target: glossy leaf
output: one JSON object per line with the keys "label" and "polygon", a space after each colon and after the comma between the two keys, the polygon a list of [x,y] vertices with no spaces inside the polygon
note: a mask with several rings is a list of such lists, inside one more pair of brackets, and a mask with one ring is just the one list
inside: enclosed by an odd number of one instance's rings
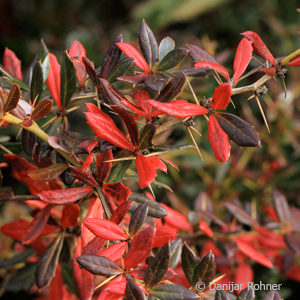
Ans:
{"label": "glossy leaf", "polygon": [[146,61],[150,67],[151,70],[154,65],[155,65],[158,57],[158,47],[157,42],[154,35],[152,31],[147,24],[143,18],[140,27],[138,34],[139,44],[144,57],[145,57]]}
{"label": "glossy leaf", "polygon": [[13,84],[11,88],[6,101],[3,107],[3,111],[6,112],[8,112],[16,108],[18,104],[21,95],[21,91],[20,88],[18,84]]}
{"label": "glossy leaf", "polygon": [[84,224],[90,231],[98,237],[105,239],[112,240],[127,240],[128,237],[121,227],[109,220],[93,218],[89,218],[85,219]]}
{"label": "glossy leaf", "polygon": [[144,72],[149,73],[149,69],[146,61],[142,55],[136,50],[136,48],[131,45],[127,43],[121,42],[116,43],[116,44],[127,57],[135,59],[134,60],[134,64],[139,68],[144,71]]}
{"label": "glossy leaf", "polygon": [[180,73],[180,74],[172,78],[169,82],[160,93],[159,97],[158,97],[157,101],[162,102],[168,102],[174,98],[178,94],[179,94],[185,82],[185,77],[183,73]]}
{"label": "glossy leaf", "polygon": [[43,99],[45,100],[42,100],[37,104],[32,112],[31,117],[34,120],[40,119],[46,116],[51,112],[52,106],[52,100],[48,99]]}
{"label": "glossy leaf", "polygon": [[242,35],[249,40],[252,44],[254,51],[260,56],[273,64],[275,63],[275,60],[273,56],[263,41],[258,34],[252,31],[245,31],[247,32],[243,32]]}
{"label": "glossy leaf", "polygon": [[140,230],[146,219],[148,211],[148,206],[146,203],[142,203],[144,204],[139,205],[136,210],[132,212],[129,225],[129,235],[131,236],[135,236],[136,233]]}
{"label": "glossy leaf", "polygon": [[123,42],[123,38],[122,35],[118,35],[113,42],[107,51],[103,59],[101,67],[100,77],[103,78],[107,79],[110,74],[112,70],[118,63],[120,59],[121,54],[121,50],[117,47],[115,43],[119,42]]}
{"label": "glossy leaf", "polygon": [[164,71],[172,68],[176,66],[185,58],[188,53],[189,52],[185,49],[183,48],[179,48],[171,51],[165,56],[159,64],[157,68],[158,68],[158,70]]}
{"label": "glossy leaf", "polygon": [[61,77],[60,79],[61,73],[61,68],[59,64],[55,55],[51,53],[48,54],[50,67],[49,69],[48,76],[46,80],[46,83],[51,94],[56,104],[61,111],[62,109],[61,98],[61,90],[60,92],[61,86]]}
{"label": "glossy leaf", "polygon": [[252,126],[252,125],[248,123],[242,119],[232,114],[226,113],[215,113],[214,115],[222,128],[226,133],[228,137],[240,146],[249,147],[256,147],[261,145],[259,137],[256,131]]}
{"label": "glossy leaf", "polygon": [[90,78],[98,90],[99,88],[99,84],[97,74],[94,65],[87,57],[83,56],[82,58],[82,62],[84,63],[86,70]]}
{"label": "glossy leaf", "polygon": [[150,262],[145,272],[145,276],[144,279],[146,286],[151,287],[155,285],[160,282],[166,273],[168,269],[169,264],[170,252],[170,244],[166,242],[166,245],[159,250],[156,255]]}
{"label": "glossy leaf", "polygon": [[157,125],[156,125],[151,122],[149,123],[147,123],[144,127],[139,140],[139,144],[138,149],[141,150],[147,149],[152,147],[152,140],[155,134],[157,127]]}
{"label": "glossy leaf", "polygon": [[58,205],[62,205],[75,202],[85,197],[91,192],[93,188],[91,187],[79,187],[77,188],[71,188],[59,190],[54,190],[44,191],[40,193],[37,193],[37,194],[41,200],[49,204]]}
{"label": "glossy leaf", "polygon": [[218,64],[218,61],[209,53],[205,50],[201,48],[198,46],[191,44],[187,44],[186,46],[189,51],[188,53],[193,60],[196,61],[201,61],[210,62]]}
{"label": "glossy leaf", "polygon": [[215,296],[214,300],[230,300],[230,297],[229,296],[225,291],[221,290],[217,290],[215,294]]}
{"label": "glossy leaf", "polygon": [[152,295],[157,298],[163,300],[173,300],[192,299],[199,299],[199,295],[192,291],[187,288],[177,284],[163,284],[153,288],[150,293],[150,295]]}
{"label": "glossy leaf", "polygon": [[80,265],[80,266],[84,268],[93,274],[98,275],[107,276],[107,277],[115,275],[120,274],[122,271],[118,265],[117,265],[109,259],[103,256],[89,255],[82,255],[78,257],[77,256],[76,260]]}
{"label": "glossy leaf", "polygon": [[169,267],[173,269],[175,269],[179,263],[181,258],[182,250],[183,247],[182,242],[180,238],[176,239],[173,239],[171,243],[170,244],[170,252]]}
{"label": "glossy leaf", "polygon": [[205,255],[201,258],[200,262],[197,265],[194,270],[193,280],[193,284],[195,284],[198,282],[203,282],[205,287],[209,286],[209,283],[214,279],[216,272],[216,265],[215,258],[212,252],[212,250]]}
{"label": "glossy leaf", "polygon": [[272,290],[270,291],[264,296],[263,300],[282,300],[282,299],[278,291]]}
{"label": "glossy leaf", "polygon": [[118,147],[132,151],[134,151],[135,150],[133,146],[125,136],[117,127],[111,118],[103,112],[96,113],[92,113],[88,112],[86,113],[85,113],[88,123],[91,127],[99,139],[100,138],[101,138],[105,140]]}
{"label": "glossy leaf", "polygon": [[63,208],[61,220],[62,227],[65,228],[73,227],[77,225],[77,220],[79,216],[80,212],[80,208],[78,204],[72,203],[67,205]]}
{"label": "glossy leaf", "polygon": [[238,45],[235,57],[233,66],[234,72],[234,74],[232,78],[233,81],[236,85],[237,80],[239,79],[246,69],[252,57],[252,51],[253,49],[251,44],[248,39],[244,38],[243,38]]}
{"label": "glossy leaf", "polygon": [[153,226],[149,226],[149,227],[140,232],[135,237],[132,242],[131,246],[125,257],[124,262],[124,266],[126,270],[130,269],[147,258],[152,249],[152,244],[153,238],[155,234],[156,228]]}
{"label": "glossy leaf", "polygon": [[41,288],[47,285],[53,277],[55,274],[55,272],[59,259],[63,244],[63,234],[61,234],[57,236],[57,237],[48,247],[45,251],[41,256],[38,263],[35,275],[36,277],[36,283],[39,288]]}
{"label": "glossy leaf", "polygon": [[127,280],[126,289],[126,299],[131,300],[144,300],[148,299],[142,289],[136,284],[134,280],[130,279]]}
{"label": "glossy leaf", "polygon": [[[167,215],[167,211],[157,202],[150,199],[141,194],[133,193],[132,192],[128,199],[138,203],[147,203],[148,205],[148,215],[157,218],[162,218],[166,216]],[[136,209],[137,206],[136,203],[133,203],[132,206],[133,209]]]}
{"label": "glossy leaf", "polygon": [[291,220],[290,212],[288,203],[285,196],[280,192],[278,190],[274,190],[273,193],[273,198],[275,206],[276,211],[279,218],[281,222],[290,222]]}
{"label": "glossy leaf", "polygon": [[230,84],[226,83],[222,83],[214,90],[213,99],[212,97],[211,105],[212,109],[222,110],[226,109],[230,101],[231,92],[231,88]]}
{"label": "glossy leaf", "polygon": [[113,213],[110,219],[110,221],[111,221],[117,224],[121,223],[121,222],[126,214],[127,214],[132,204],[132,202],[130,201],[126,201],[117,207],[117,208]]}
{"label": "glossy leaf", "polygon": [[41,210],[37,213],[32,221],[28,227],[27,226],[26,232],[23,238],[22,239],[22,243],[25,244],[29,244],[33,242],[42,232],[49,218],[51,209],[52,207],[48,205]]}
{"label": "glossy leaf", "polygon": [[265,256],[259,252],[245,241],[239,238],[237,238],[236,241],[238,248],[241,251],[246,255],[255,261],[269,268],[271,268],[273,267],[273,263]]}
{"label": "glossy leaf", "polygon": [[139,184],[141,188],[144,188],[148,186],[156,177],[157,176],[156,169],[159,169],[165,172],[167,171],[167,168],[165,164],[160,160],[156,157],[152,156],[150,157],[146,157],[142,155],[137,155],[135,163],[136,167],[139,177]]}
{"label": "glossy leaf", "polygon": [[183,270],[186,277],[190,283],[191,285],[193,282],[193,278],[195,267],[197,266],[198,260],[197,256],[195,254],[189,246],[185,243],[184,243],[182,248],[181,259],[181,265]]}
{"label": "glossy leaf", "polygon": [[164,57],[170,52],[175,49],[175,42],[171,37],[167,36],[162,39],[159,45],[159,62],[161,62]]}
{"label": "glossy leaf", "polygon": [[168,81],[168,78],[163,74],[159,72],[154,72],[154,73],[147,76],[144,81],[144,85],[154,91],[158,93],[160,93],[165,86]]}
{"label": "glossy leaf", "polygon": [[119,204],[123,203],[127,201],[129,196],[130,196],[131,190],[120,182],[116,183],[107,183],[103,185],[103,192],[107,197],[112,199]]}
{"label": "glossy leaf", "polygon": [[220,161],[223,162],[227,161],[230,155],[230,143],[229,143],[227,135],[223,130],[216,119],[213,114],[211,114],[209,119],[208,126],[208,139],[216,158]]}
{"label": "glossy leaf", "polygon": [[253,288],[252,287],[248,287],[241,291],[241,293],[237,296],[236,300],[255,300],[255,292]]}
{"label": "glossy leaf", "polygon": [[143,83],[148,76],[146,73],[139,73],[141,74],[133,75],[129,75],[127,76],[125,75],[117,77],[118,80],[121,81],[130,83],[135,84]]}
{"label": "glossy leaf", "polygon": [[109,174],[109,176],[107,180],[107,182],[121,182],[123,179],[127,170],[130,166],[131,165],[131,161],[129,160],[125,161],[122,161],[120,162],[114,166],[112,168]]}
{"label": "glossy leaf", "polygon": [[136,148],[138,147],[139,139],[139,133],[138,129],[137,124],[133,116],[129,114],[126,110],[118,106],[114,105],[111,106],[111,107],[120,117],[123,121],[126,127],[131,139],[132,143],[135,147]]}
{"label": "glossy leaf", "polygon": [[5,70],[6,70],[11,74],[20,80],[22,80],[23,79],[21,67],[21,62],[17,57],[15,53],[11,50],[7,48],[5,48],[3,56],[3,62]]}
{"label": "glossy leaf", "polygon": [[76,71],[72,62],[67,52],[64,52],[63,55],[61,66],[61,73],[60,71],[61,81],[60,91],[61,103],[62,107],[65,108],[67,107],[70,101],[72,96],[76,89]]}
{"label": "glossy leaf", "polygon": [[109,76],[107,80],[110,82],[112,82],[116,81],[117,78],[125,74],[128,70],[133,64],[134,60],[133,58],[123,57],[122,59],[122,56],[119,62],[111,71]]}
{"label": "glossy leaf", "polygon": [[201,68],[199,69],[207,68],[211,69],[218,73],[224,77],[229,81],[230,78],[229,75],[228,71],[222,66],[217,63],[212,62],[200,61],[201,62],[196,62],[194,65],[195,68]]}
{"label": "glossy leaf", "polygon": [[172,102],[168,103],[162,103],[158,101],[154,100],[148,100],[148,104],[149,103],[154,107],[160,111],[168,115],[180,118],[185,118],[200,115],[206,113],[208,113],[208,110],[202,106],[187,102],[188,101],[182,100],[173,100]]}
{"label": "glossy leaf", "polygon": [[33,70],[30,88],[30,93],[31,101],[33,102],[35,98],[39,99],[43,91],[43,84],[44,82],[43,77],[43,73],[42,66],[40,61],[37,61],[35,65]]}
{"label": "glossy leaf", "polygon": [[127,242],[119,242],[117,243],[112,245],[106,248],[98,254],[100,255],[98,256],[103,256],[109,259],[114,262],[120,259],[125,251],[127,247]]}

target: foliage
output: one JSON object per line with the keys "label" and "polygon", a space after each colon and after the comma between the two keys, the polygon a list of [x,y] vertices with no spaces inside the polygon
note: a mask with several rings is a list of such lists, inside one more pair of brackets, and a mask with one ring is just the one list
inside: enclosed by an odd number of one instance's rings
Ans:
{"label": "foliage", "polygon": [[[295,256],[299,253],[299,208],[289,205],[283,193],[275,188],[272,194],[273,204],[265,202],[262,206],[263,214],[258,214],[256,198],[243,204],[235,197],[239,196],[239,184],[250,185],[257,175],[245,166],[252,161],[251,154],[260,155],[259,148],[264,141],[250,122],[258,122],[245,102],[240,105],[246,113],[247,121],[238,116],[239,108],[232,112],[237,95],[243,95],[237,99],[255,101],[268,130],[269,125],[259,98],[268,94],[266,83],[271,84],[273,79],[283,79],[288,69],[299,66],[300,50],[294,51],[285,57],[275,58],[258,34],[247,30],[237,47],[233,63],[233,72],[229,72],[207,51],[194,44],[189,44],[184,48],[177,48],[173,39],[165,37],[159,43],[144,19],[137,34],[141,52],[117,35],[104,56],[101,66],[97,68],[87,56],[85,49],[79,41],[75,41],[59,60],[42,42],[38,58],[31,67],[30,85],[23,81],[21,64],[14,52],[8,49],[4,53],[0,92],[1,127],[14,125],[22,130],[22,155],[11,152],[9,145],[0,145],[6,162],[1,162],[1,168],[11,167],[11,177],[26,185],[29,194],[17,195],[9,185],[0,188],[0,201],[7,203],[19,203],[27,207],[32,216],[6,223],[0,228],[3,234],[14,239],[16,256],[3,260],[0,265],[13,273],[4,287],[9,292],[30,289],[46,299],[176,299],[255,299],[255,288],[247,286],[254,281],[253,268],[257,264],[273,270],[277,268],[282,275],[299,281],[300,270]],[[160,171],[173,173],[178,166],[172,161],[192,149],[200,155],[199,161],[216,159],[221,162],[216,180],[206,176],[207,193],[201,192],[195,202],[195,210],[185,214],[187,208],[175,200],[168,204],[163,203],[158,186],[170,191],[172,187],[156,179]],[[214,207],[211,197],[222,192],[221,182],[235,181],[236,189],[226,191],[230,197]],[[75,109],[81,116],[80,122],[89,124],[89,136],[72,130],[74,120],[70,116]],[[264,186],[281,166],[277,159],[268,164],[260,185]],[[174,144],[170,137],[184,126],[192,144]],[[214,90],[208,98],[200,96],[199,87],[209,77],[215,79]],[[236,163],[237,178],[225,178],[230,159]],[[279,299],[281,295],[275,290],[270,290],[263,299]],[[201,134],[207,136],[211,149],[203,142],[196,141]],[[16,284],[26,273],[29,279]],[[229,140],[241,147],[251,148],[236,149]],[[253,163],[261,164],[262,160],[254,158]],[[222,289],[209,289],[222,284]],[[250,79],[250,84],[240,85]],[[272,133],[266,139],[273,139]]]}

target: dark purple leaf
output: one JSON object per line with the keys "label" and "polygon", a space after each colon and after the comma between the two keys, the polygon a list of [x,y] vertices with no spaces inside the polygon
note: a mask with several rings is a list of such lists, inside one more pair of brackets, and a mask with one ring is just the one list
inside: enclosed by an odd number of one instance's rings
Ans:
{"label": "dark purple leaf", "polygon": [[285,240],[285,241],[288,246],[294,253],[298,255],[300,252],[300,236],[295,233],[289,233],[284,236]]}
{"label": "dark purple leaf", "polygon": [[230,300],[230,297],[229,296],[225,291],[221,290],[217,290],[215,294],[215,296],[214,300]]}
{"label": "dark purple leaf", "polygon": [[91,172],[86,171],[79,167],[71,166],[70,165],[71,174],[73,177],[90,186],[95,187],[99,185],[98,183],[93,176]]}
{"label": "dark purple leaf", "polygon": [[193,60],[196,61],[205,61],[209,62],[218,63],[218,61],[209,53],[205,50],[195,45],[191,44],[186,44],[187,48],[189,51],[188,53]]}
{"label": "dark purple leaf", "polygon": [[225,202],[224,204],[225,208],[229,210],[230,213],[238,219],[241,223],[251,226],[257,225],[257,222],[253,219],[251,217],[247,212],[233,202]]}
{"label": "dark purple leaf", "polygon": [[147,287],[151,287],[159,283],[166,273],[168,269],[169,264],[170,252],[170,244],[166,243],[157,253],[155,257],[151,260],[145,272],[145,275],[144,280]]}
{"label": "dark purple leaf", "polygon": [[170,268],[175,269],[176,267],[179,263],[181,258],[182,252],[182,242],[180,238],[173,240],[170,245],[170,255],[169,264]]}
{"label": "dark purple leaf", "polygon": [[82,58],[82,62],[84,63],[86,70],[87,73],[94,84],[96,87],[98,91],[99,88],[99,83],[96,71],[94,65],[87,57],[83,56]]}
{"label": "dark purple leaf", "polygon": [[154,35],[152,31],[147,24],[144,19],[143,19],[141,23],[138,35],[139,43],[142,52],[146,60],[150,67],[150,71],[152,68],[156,63],[158,56],[158,47],[157,42]]}
{"label": "dark purple leaf", "polygon": [[263,300],[282,300],[282,299],[278,291],[270,290],[272,291],[270,291],[264,296]]}
{"label": "dark purple leaf", "polygon": [[136,208],[135,211],[132,212],[129,225],[129,232],[130,236],[135,236],[136,234],[140,229],[144,223],[146,219],[148,211],[148,207],[147,203],[143,203]]}
{"label": "dark purple leaf", "polygon": [[152,147],[152,140],[158,126],[152,123],[147,123],[144,127],[140,137],[139,144],[139,150],[142,150],[147,149]]}
{"label": "dark purple leaf", "polygon": [[179,49],[175,49],[168,53],[159,64],[157,68],[158,68],[158,70],[164,71],[172,68],[176,66],[185,58],[188,53],[188,50],[184,48],[177,48]]}
{"label": "dark purple leaf", "polygon": [[138,84],[144,82],[145,80],[148,76],[146,73],[140,73],[136,75],[131,75],[127,76],[125,75],[117,77],[117,79],[121,81],[130,83],[134,84]]}
{"label": "dark purple leaf", "polygon": [[205,287],[207,287],[212,280],[214,279],[216,272],[216,265],[215,258],[212,252],[211,251],[202,257],[200,261],[197,265],[194,271],[193,280],[194,285],[198,282],[203,282]]}
{"label": "dark purple leaf", "polygon": [[287,222],[287,223],[291,221],[289,206],[285,196],[280,192],[278,190],[274,190],[273,193],[273,197],[277,214],[281,222]]}
{"label": "dark purple leaf", "polygon": [[162,102],[168,102],[172,100],[181,90],[185,82],[185,77],[183,73],[180,74],[172,78],[169,82],[164,88],[161,92],[157,100],[157,101]]}
{"label": "dark purple leaf", "polygon": [[107,277],[119,274],[123,271],[122,270],[121,268],[109,259],[103,256],[91,255],[82,255],[78,257],[77,256],[76,260],[81,266],[90,272],[96,275],[98,275],[107,276]]}
{"label": "dark purple leaf", "polygon": [[56,269],[59,259],[60,254],[62,249],[63,243],[64,237],[63,239],[63,234],[61,234],[57,236],[57,237],[48,247],[41,256],[39,260],[35,274],[36,278],[36,283],[39,288],[41,288],[47,285],[55,274]]}
{"label": "dark purple leaf", "polygon": [[119,42],[123,42],[123,38],[122,35],[120,35],[115,38],[115,39],[106,53],[103,59],[103,61],[101,67],[100,77],[103,78],[107,79],[110,74],[112,70],[118,63],[122,52],[121,51],[115,44],[115,43]]}
{"label": "dark purple leaf", "polygon": [[232,114],[226,113],[216,113],[214,114],[223,130],[227,133],[228,137],[240,146],[253,147],[261,146],[259,137],[253,126],[242,119]]}
{"label": "dark purple leaf", "polygon": [[199,295],[192,291],[187,288],[177,284],[163,284],[153,288],[150,292],[150,294],[159,299],[166,300],[177,300],[190,299],[188,300],[195,299],[199,299]]}
{"label": "dark purple leaf", "polygon": [[145,294],[141,288],[131,279],[127,279],[126,290],[126,294],[125,292],[126,298],[128,300],[146,300],[147,298]]}
{"label": "dark purple leaf", "polygon": [[42,66],[40,61],[37,61],[34,67],[32,75],[30,90],[30,95],[32,103],[35,99],[35,98],[39,99],[43,91],[43,82],[44,84],[43,77],[43,73]]}
{"label": "dark purple leaf", "polygon": [[240,293],[236,299],[237,300],[254,300],[255,298],[255,292],[253,288],[249,287],[246,288],[240,292]]}
{"label": "dark purple leaf", "polygon": [[197,257],[191,248],[185,243],[184,244],[182,248],[181,259],[181,265],[186,277],[191,284],[193,283],[193,276],[195,268],[198,262],[198,258]]}
{"label": "dark purple leaf", "polygon": [[113,82],[116,81],[117,78],[125,74],[126,74],[127,70],[133,65],[134,60],[133,58],[123,57],[122,59],[122,56],[118,64],[112,69],[108,79],[109,82]]}

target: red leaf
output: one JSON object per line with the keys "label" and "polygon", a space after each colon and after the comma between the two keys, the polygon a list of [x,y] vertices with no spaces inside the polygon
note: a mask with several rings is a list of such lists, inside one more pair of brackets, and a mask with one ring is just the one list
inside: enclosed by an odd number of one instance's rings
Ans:
{"label": "red leaf", "polygon": [[76,71],[76,78],[77,76],[81,89],[84,85],[84,83],[86,74],[86,70],[85,66],[83,62],[77,59],[71,59],[73,63],[74,67]]}
{"label": "red leaf", "polygon": [[121,101],[122,103],[123,104],[128,108],[134,112],[136,114],[142,116],[146,116],[147,114],[141,110],[136,107],[132,104],[126,99],[122,99]]}
{"label": "red leaf", "polygon": [[252,259],[257,262],[269,268],[273,268],[273,264],[267,257],[260,253],[254,248],[253,248],[251,244],[249,244],[249,241],[243,239],[243,237],[235,239],[239,250]]}
{"label": "red leaf", "polygon": [[21,241],[22,241],[23,244],[29,244],[31,243],[40,235],[44,228],[49,218],[52,206],[48,205],[41,210],[37,213],[32,221],[27,228],[25,233]]}
{"label": "red leaf", "polygon": [[223,76],[229,81],[230,78],[229,75],[228,71],[222,66],[216,63],[211,62],[207,62],[201,61],[200,62],[196,62],[194,65],[195,68],[208,68],[213,70]]}
{"label": "red leaf", "polygon": [[79,41],[75,40],[72,44],[69,49],[69,54],[70,58],[76,58],[80,60],[82,59],[82,56],[86,56],[86,51],[83,45]]}
{"label": "red leaf", "polygon": [[109,240],[127,240],[128,237],[121,227],[109,220],[107,220],[96,218],[86,218],[84,222],[85,226],[93,233],[98,237]]}
{"label": "red leaf", "polygon": [[3,61],[5,70],[6,70],[11,74],[17,78],[21,80],[23,79],[21,67],[21,62],[17,57],[13,51],[7,48],[6,48],[3,55]]}
{"label": "red leaf", "polygon": [[119,224],[123,219],[126,214],[130,208],[132,204],[132,202],[131,201],[127,201],[118,206],[118,207],[113,213],[110,219],[110,221],[115,222],[113,223]]}
{"label": "red leaf", "polygon": [[242,290],[248,287],[248,283],[253,282],[254,275],[253,277],[253,271],[250,265],[249,265],[245,263],[241,263],[236,269],[234,275],[234,283],[238,285],[239,289],[238,293]]}
{"label": "red leaf", "polygon": [[177,231],[169,226],[157,225],[156,228],[156,232],[155,237],[154,237],[152,246],[153,248],[160,247],[164,246],[168,241],[171,241],[175,239],[177,235]]}
{"label": "red leaf", "polygon": [[154,180],[157,175],[156,170],[157,168],[165,172],[167,171],[167,168],[165,164],[160,160],[156,157],[152,156],[150,157],[146,157],[142,155],[137,155],[135,163],[136,167],[139,177],[139,184],[141,188],[145,188],[146,187]]}
{"label": "red leaf", "polygon": [[258,34],[252,31],[247,31],[241,34],[249,40],[252,44],[254,51],[256,51],[258,55],[265,59],[273,64],[275,63],[275,60],[273,56],[263,41]]}
{"label": "red leaf", "polygon": [[212,109],[225,110],[228,105],[230,101],[231,93],[231,88],[230,84],[226,83],[222,83],[215,89],[212,100],[211,105]]}
{"label": "red leaf", "polygon": [[88,168],[91,164],[93,161],[94,155],[95,154],[91,152],[91,153],[88,154],[82,166],[83,171],[84,170]]}
{"label": "red leaf", "polygon": [[87,196],[93,189],[92,187],[80,187],[76,188],[71,188],[59,190],[51,190],[42,192],[37,194],[41,200],[47,203],[55,205],[62,205],[75,202]]}
{"label": "red leaf", "polygon": [[208,235],[206,236],[213,237],[213,232],[209,226],[208,226],[206,222],[202,221],[200,221],[199,224],[200,231],[201,230],[205,233]]}
{"label": "red leaf", "polygon": [[119,259],[123,254],[127,246],[127,242],[121,242],[112,245],[107,248],[96,255],[107,257],[105,258],[107,258],[114,262]]}
{"label": "red leaf", "polygon": [[67,228],[76,226],[77,224],[77,220],[79,216],[80,212],[80,208],[78,204],[72,203],[65,206],[62,212],[61,223],[63,228]]}
{"label": "red leaf", "polygon": [[102,291],[98,297],[97,300],[120,300],[124,299],[125,294],[126,286],[127,281],[123,275],[122,275],[115,278],[108,283]]}
{"label": "red leaf", "polygon": [[116,44],[127,57],[135,59],[134,60],[134,64],[142,70],[147,73],[149,73],[149,69],[146,61],[142,55],[136,50],[136,48],[131,45],[127,43],[121,42],[117,43]]}
{"label": "red leaf", "polygon": [[124,263],[125,269],[129,269],[136,266],[139,263],[146,259],[152,249],[152,244],[156,229],[154,226],[151,226],[138,233],[134,239],[133,240],[130,248],[125,257]]}
{"label": "red leaf", "polygon": [[111,107],[120,117],[123,121],[126,127],[131,139],[132,143],[135,147],[136,148],[138,147],[139,139],[139,133],[137,125],[135,120],[133,116],[129,114],[126,110],[116,105],[112,105]]}
{"label": "red leaf", "polygon": [[147,91],[143,90],[138,90],[134,92],[133,96],[136,102],[137,106],[141,108],[145,113],[149,115],[150,114],[152,109],[150,105],[148,104],[147,100],[150,100],[150,97]]}
{"label": "red leaf", "polygon": [[297,58],[288,63],[289,66],[300,66],[300,56],[297,57]]}
{"label": "red leaf", "polygon": [[216,158],[220,161],[223,162],[227,161],[230,155],[230,143],[229,143],[227,134],[225,133],[219,124],[216,118],[211,114],[209,119],[208,126],[208,139]]}
{"label": "red leaf", "polygon": [[88,123],[98,137],[103,139],[118,147],[132,151],[136,150],[133,146],[125,136],[117,127],[111,118],[107,115],[101,111],[102,112],[96,113],[98,114],[89,112],[85,113]]}
{"label": "red leaf", "polygon": [[154,107],[164,113],[175,117],[182,118],[190,117],[200,115],[206,113],[208,113],[208,110],[202,106],[190,103],[184,100],[175,100],[169,103],[162,103],[155,100],[148,100],[148,104],[149,103]]}
{"label": "red leaf", "polygon": [[270,67],[272,68],[261,68],[257,70],[264,73],[265,73],[273,77],[277,74],[277,71],[275,67]]}
{"label": "red leaf", "polygon": [[89,272],[85,269],[84,268],[80,268],[80,266],[75,259],[79,256],[81,255],[83,248],[83,242],[81,237],[79,237],[77,241],[77,245],[74,256],[73,265],[73,276],[78,294],[79,299],[82,300],[91,300],[94,292],[94,278],[93,274]]}
{"label": "red leaf", "polygon": [[233,82],[236,83],[238,79],[239,79],[246,69],[252,57],[252,53],[253,49],[251,44],[247,38],[243,38],[238,45],[235,57],[233,66],[234,72],[234,74],[232,78]]}
{"label": "red leaf", "polygon": [[71,175],[79,180],[84,183],[88,185],[88,186],[95,187],[99,185],[98,183],[93,176],[91,171],[86,171],[78,167],[70,166],[69,167],[72,173],[71,174]]}
{"label": "red leaf", "polygon": [[131,193],[130,189],[121,183],[119,182],[117,183],[108,183],[103,185],[103,192],[108,198],[112,198],[114,200],[119,204],[121,204],[127,201]]}
{"label": "red leaf", "polygon": [[48,57],[49,55],[49,60],[50,66],[46,83],[51,94],[60,111],[62,108],[60,96],[60,80],[61,82],[60,75],[60,66],[55,55],[49,52]]}
{"label": "red leaf", "polygon": [[167,215],[164,219],[166,223],[167,224],[176,229],[179,231],[180,230],[184,230],[189,232],[193,232],[193,229],[189,223],[186,217],[180,213],[166,205],[162,203],[159,204],[167,211]]}
{"label": "red leaf", "polygon": [[112,150],[109,150],[102,153],[98,153],[96,159],[97,177],[98,181],[102,184],[108,176],[112,166],[112,162],[105,162],[105,161],[113,159]]}

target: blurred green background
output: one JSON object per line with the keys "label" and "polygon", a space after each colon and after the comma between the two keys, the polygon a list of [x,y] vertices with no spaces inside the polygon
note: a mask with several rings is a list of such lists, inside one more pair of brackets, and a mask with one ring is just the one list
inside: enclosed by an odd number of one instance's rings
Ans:
{"label": "blurred green background", "polygon": [[[177,46],[182,47],[187,43],[200,44],[212,53],[219,54],[218,58],[228,69],[232,68],[233,55],[240,38],[240,33],[249,30],[257,32],[263,39],[275,57],[285,55],[300,47],[299,28],[300,13],[296,11],[300,3],[295,0],[155,0],[144,1],[124,0],[100,0],[96,1],[80,0],[0,0],[0,54],[7,47],[13,50],[22,61],[24,71],[31,63],[40,48],[40,41],[42,37],[50,50],[60,52],[69,47],[74,40],[80,40],[86,48],[88,57],[95,62],[96,68],[100,65],[103,55],[116,35],[122,33],[126,42],[136,42],[140,19],[145,18],[159,40],[167,34],[175,39]],[[237,108],[237,114],[254,125],[261,137],[263,147],[242,149],[232,143],[232,153],[230,161],[225,164],[219,163],[213,156],[207,141],[207,122],[196,123],[203,135],[197,138],[205,158],[203,163],[194,151],[169,156],[180,166],[180,173],[170,168],[166,176],[160,175],[159,179],[175,190],[176,197],[158,189],[154,192],[161,195],[162,201],[171,202],[178,209],[182,209],[179,198],[193,209],[195,199],[205,193],[214,203],[216,210],[222,207],[222,201],[238,199],[245,202],[255,201],[260,212],[262,203],[272,203],[271,193],[276,188],[285,194],[290,204],[300,207],[300,104],[300,80],[299,69],[292,68],[289,72],[287,80],[287,95],[285,99],[281,81],[270,81],[268,85],[270,92],[262,101],[271,129],[271,135],[267,132],[256,104],[252,101],[246,104],[246,96],[234,97]],[[284,282],[283,295],[287,299],[293,299],[293,291],[296,286],[296,282],[285,282],[282,274],[260,269],[256,273],[256,280]],[[165,138],[168,143],[191,144],[183,126]],[[208,85],[206,80],[195,81],[196,91],[211,95],[213,85]],[[188,87],[182,93],[188,93]]]}

